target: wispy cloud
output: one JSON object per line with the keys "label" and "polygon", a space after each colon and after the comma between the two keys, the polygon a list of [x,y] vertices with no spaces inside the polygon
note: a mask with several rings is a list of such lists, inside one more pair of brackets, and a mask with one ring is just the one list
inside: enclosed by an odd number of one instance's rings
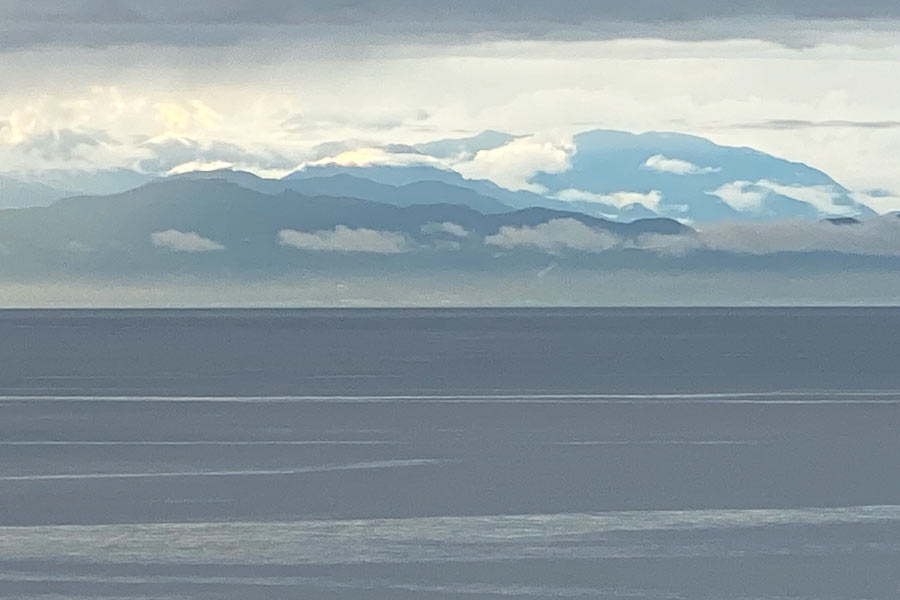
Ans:
{"label": "wispy cloud", "polygon": [[594,193],[576,189],[567,189],[557,193],[556,198],[566,201],[580,201],[591,202],[609,205],[620,208],[633,204],[640,204],[651,210],[658,211],[663,198],[662,192],[655,190],[645,193],[630,191],[619,191],[607,194]]}
{"label": "wispy cloud", "polygon": [[685,160],[674,158],[669,158],[660,154],[649,157],[644,163],[642,167],[660,173],[666,173],[680,175],[696,175],[713,173],[722,170],[718,167],[700,166]]}
{"label": "wispy cloud", "polygon": [[333,155],[305,163],[300,167],[307,166],[332,165],[343,166],[400,166],[427,165],[445,168],[445,164],[434,158],[420,153],[409,147],[409,152],[402,152],[402,148],[386,146],[376,147],[353,147]]}
{"label": "wispy cloud", "polygon": [[428,235],[432,235],[438,233],[448,234],[460,238],[464,238],[469,236],[469,231],[467,230],[461,225],[451,222],[429,222],[421,227],[421,233]]}
{"label": "wispy cloud", "polygon": [[551,263],[539,271],[536,275],[537,279],[543,279],[547,277],[553,270],[557,268],[558,263],[552,261]]}
{"label": "wispy cloud", "polygon": [[787,185],[764,179],[755,182],[736,181],[725,184],[707,193],[718,197],[737,211],[747,213],[759,213],[765,208],[765,202],[772,193],[811,205],[821,216],[856,216],[862,213],[861,207],[839,202],[842,197],[846,198],[841,191],[833,185],[819,185],[807,186],[794,184]]}
{"label": "wispy cloud", "polygon": [[789,220],[721,223],[701,230],[695,234],[666,236],[648,235],[640,236],[633,247],[669,256],[681,256],[694,252],[708,250],[758,256],[785,253],[835,253],[871,256],[900,256],[900,219],[895,215],[885,215],[874,219],[847,224],[837,224],[827,221]]}
{"label": "wispy cloud", "polygon": [[765,200],[770,191],[754,185],[747,181],[735,181],[724,184],[715,190],[706,193],[718,197],[724,202],[736,211],[744,213],[753,213],[761,211]]}
{"label": "wispy cloud", "polygon": [[502,226],[496,234],[485,237],[485,244],[506,249],[521,247],[530,247],[554,254],[566,250],[573,250],[587,252],[603,252],[616,246],[619,240],[616,236],[606,231],[592,228],[574,219],[556,219],[534,226],[524,226],[520,227]]}
{"label": "wispy cloud", "polygon": [[56,160],[71,160],[76,157],[81,149],[99,146],[101,142],[110,141],[108,136],[103,132],[88,132],[69,129],[47,130],[35,134],[16,145],[16,149],[25,153],[34,153],[49,161]]}
{"label": "wispy cloud", "polygon": [[361,228],[353,229],[343,225],[337,225],[334,230],[322,230],[311,233],[297,231],[289,229],[281,230],[278,235],[278,240],[281,245],[303,250],[354,253],[395,254],[406,252],[411,249],[407,243],[406,239],[401,233]]}
{"label": "wispy cloud", "polygon": [[225,249],[223,245],[213,240],[204,237],[195,232],[184,232],[173,229],[151,233],[151,240],[154,246],[177,252],[197,253],[202,252],[221,251]]}
{"label": "wispy cloud", "polygon": [[700,232],[699,240],[705,248],[745,254],[761,255],[785,252],[836,252],[850,254],[884,256],[900,256],[900,219],[893,214],[852,225],[836,225],[829,222],[785,221],[758,223],[734,223],[722,224]]}
{"label": "wispy cloud", "polygon": [[881,190],[871,190],[863,192],[857,192],[851,193],[851,197],[856,201],[869,207],[881,214],[888,213],[894,211],[900,211],[900,195]]}
{"label": "wispy cloud", "polygon": [[813,206],[823,215],[846,216],[855,216],[860,212],[854,207],[836,203],[841,196],[841,192],[832,185],[817,185],[813,186],[793,185],[786,185],[763,179],[756,183],[757,184],[784,196],[805,202]]}

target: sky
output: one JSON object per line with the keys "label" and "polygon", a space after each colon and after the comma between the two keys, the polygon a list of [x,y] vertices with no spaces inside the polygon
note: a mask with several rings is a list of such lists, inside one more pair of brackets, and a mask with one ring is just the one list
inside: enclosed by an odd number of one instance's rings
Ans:
{"label": "sky", "polygon": [[468,177],[485,177],[512,188],[523,187],[533,172],[563,168],[572,150],[572,134],[594,128],[692,133],[726,145],[747,146],[822,169],[847,188],[883,199],[885,209],[900,205],[900,5],[888,0],[753,1],[713,0],[610,2],[599,0],[519,1],[265,1],[0,0],[0,171],[37,173],[49,169],[92,170],[125,167],[165,173],[227,165],[272,176],[352,150],[345,160],[376,161],[385,157],[373,148],[384,144],[411,144],[494,129],[524,136],[499,152],[480,153],[453,165]]}

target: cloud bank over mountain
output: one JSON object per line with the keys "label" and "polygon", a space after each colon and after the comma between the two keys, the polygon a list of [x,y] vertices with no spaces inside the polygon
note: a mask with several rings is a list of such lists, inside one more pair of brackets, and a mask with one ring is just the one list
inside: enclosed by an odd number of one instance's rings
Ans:
{"label": "cloud bank over mountain", "polygon": [[[0,4],[0,131],[0,164],[7,175],[133,170],[149,175],[229,166],[271,177],[337,154],[334,148],[387,154],[398,160],[428,156],[454,167],[470,179],[486,178],[511,189],[537,190],[527,180],[538,169],[549,173],[565,168],[573,134],[593,129],[687,132],[724,145],[747,146],[821,169],[854,193],[882,190],[900,196],[900,178],[891,158],[900,153],[900,128],[896,124],[899,12],[891,2],[760,2],[695,0],[632,2],[566,0],[558,4],[467,0],[446,6],[433,2],[355,0],[338,3],[319,1],[138,2],[134,0],[39,1],[3,0]],[[690,173],[689,161],[699,170],[718,168],[662,152],[646,166]]]}
{"label": "cloud bank over mountain", "polygon": [[[51,305],[71,296],[72,290],[100,304],[208,303],[210,296],[198,295],[188,302],[185,289],[228,289],[229,304],[241,304],[255,297],[239,286],[270,290],[270,302],[303,305],[325,300],[367,304],[396,303],[400,289],[407,292],[403,304],[453,303],[458,304],[537,302],[571,304],[618,303],[631,294],[634,303],[709,302],[714,298],[732,303],[750,302],[776,281],[790,282],[788,300],[848,298],[841,282],[850,278],[868,282],[857,298],[900,283],[900,219],[894,213],[866,219],[729,221],[691,228],[671,219],[655,218],[623,223],[541,206],[486,214],[465,205],[438,202],[401,206],[347,197],[301,195],[287,187],[291,180],[267,180],[231,173],[258,191],[208,173],[164,179],[120,194],[66,198],[48,206],[0,211],[0,304],[10,306],[30,290],[34,298]],[[704,289],[709,278],[729,280],[727,290]],[[134,294],[148,286],[153,290],[141,302]],[[84,291],[90,286],[107,292],[98,296]],[[658,288],[644,286],[653,277],[662,285]],[[616,294],[602,288],[615,281]],[[748,298],[735,297],[736,290],[749,292]]]}
{"label": "cloud bank over mountain", "polygon": [[395,254],[404,252],[409,250],[403,235],[395,232],[374,230],[365,228],[352,229],[343,225],[338,225],[332,230],[318,231],[307,233],[289,229],[279,230],[278,239],[280,244],[302,250],[322,251],[352,253],[356,252],[380,254]]}
{"label": "cloud bank over mountain", "polygon": [[[74,287],[119,280],[144,291],[188,280],[199,286],[228,282],[289,282],[279,292],[315,280],[313,297],[351,301],[404,296],[384,282],[402,277],[408,297],[440,302],[504,297],[516,289],[526,298],[593,304],[600,298],[692,298],[716,292],[715,279],[732,277],[725,299],[758,289],[783,298],[848,297],[840,282],[850,274],[884,296],[894,289],[899,192],[900,10],[896,2],[692,0],[517,2],[474,0],[445,3],[407,0],[285,1],[0,0],[0,237],[0,290],[54,289],[47,278],[65,278]],[[652,277],[667,281],[667,293],[650,293]],[[366,285],[340,294],[352,277]],[[811,297],[790,282],[804,280]]]}
{"label": "cloud bank over mountain", "polygon": [[226,249],[223,245],[202,236],[195,232],[184,232],[172,229],[164,231],[151,233],[151,239],[154,246],[167,249],[178,252],[201,252],[220,251]]}

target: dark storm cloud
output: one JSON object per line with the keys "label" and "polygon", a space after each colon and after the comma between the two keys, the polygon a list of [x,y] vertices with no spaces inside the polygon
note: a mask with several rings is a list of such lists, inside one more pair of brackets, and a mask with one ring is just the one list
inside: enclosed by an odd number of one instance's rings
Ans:
{"label": "dark storm cloud", "polygon": [[900,16],[900,4],[893,0],[865,0],[854,2],[843,0],[643,0],[635,2],[622,2],[618,0],[561,0],[553,3],[542,0],[454,0],[352,0],[348,1],[322,0],[196,0],[190,3],[179,0],[55,0],[4,0],[0,5],[4,17],[28,21],[95,23],[281,24],[310,22],[344,24],[364,24],[381,22],[416,23],[435,21],[471,23],[471,29],[495,27],[501,23],[530,21],[536,23],[582,23],[586,21],[613,21],[630,22],[695,20],[749,16],[787,16],[803,18],[844,19],[874,19]]}
{"label": "dark storm cloud", "polygon": [[[900,19],[900,4],[895,0],[865,0],[853,3],[840,0],[648,0],[625,2],[618,0],[520,0],[512,3],[507,0],[353,0],[349,1],[319,0],[152,0],[0,0],[0,47],[19,48],[40,45],[71,45],[98,46],[140,44],[177,45],[229,45],[243,40],[293,34],[308,37],[398,42],[407,39],[447,42],[493,36],[532,39],[601,39],[647,35],[677,38],[720,39],[752,33],[761,38],[785,37],[785,29],[764,27],[765,22],[802,19],[882,21]],[[707,23],[700,28],[689,25]]]}

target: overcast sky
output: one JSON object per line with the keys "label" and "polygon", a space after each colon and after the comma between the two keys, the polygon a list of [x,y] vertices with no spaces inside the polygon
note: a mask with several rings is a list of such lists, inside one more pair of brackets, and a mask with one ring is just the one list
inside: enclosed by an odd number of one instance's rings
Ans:
{"label": "overcast sky", "polygon": [[818,167],[855,191],[881,189],[900,197],[900,4],[895,0],[760,0],[535,1],[350,1],[226,0],[220,1],[0,0],[0,160],[5,171],[75,168],[87,169],[154,164],[166,169],[189,163],[192,148],[202,150],[203,160],[277,173],[322,156],[321,143],[355,139],[359,145],[417,142],[493,129],[535,135],[498,163],[465,165],[468,174],[515,182],[522,174],[566,159],[571,133],[594,128],[680,131],[704,136],[720,143],[749,146]]}

